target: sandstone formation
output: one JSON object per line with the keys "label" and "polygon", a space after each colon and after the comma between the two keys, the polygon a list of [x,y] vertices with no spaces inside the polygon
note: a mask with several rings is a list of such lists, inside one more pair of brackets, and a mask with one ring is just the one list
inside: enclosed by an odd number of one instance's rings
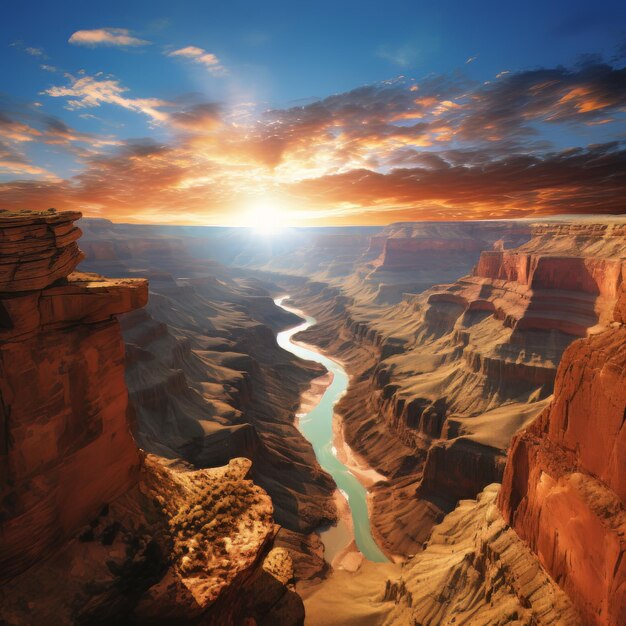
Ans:
{"label": "sandstone formation", "polygon": [[477,261],[482,251],[492,248],[514,247],[528,240],[530,231],[528,225],[524,223],[494,221],[485,223],[471,222],[396,223],[385,228],[370,241],[370,252],[378,252],[376,259],[368,263],[365,255],[358,267],[357,274],[363,286],[346,290],[357,301],[384,304],[394,304],[400,301],[403,293],[416,293],[442,282],[450,282],[467,273]]}
{"label": "sandstone formation", "polygon": [[432,264],[433,257],[440,261],[436,252],[445,252],[449,263],[450,257],[458,257],[456,261],[475,262],[482,251],[496,245],[511,248],[521,244],[528,239],[529,227],[523,223],[494,221],[489,223],[467,222],[437,222],[399,223],[390,225],[373,238],[370,247],[381,251],[376,263],[382,268],[391,269],[401,269],[410,268],[418,271],[424,263]]}
{"label": "sandstone formation", "polygon": [[575,342],[566,351],[558,371],[553,402],[529,427],[514,438],[510,450],[499,501],[504,517],[537,555],[542,564],[559,583],[583,615],[586,623],[619,625],[626,622],[626,331],[623,315],[623,294],[615,316],[620,325],[597,335]]}
{"label": "sandstone formation", "polygon": [[0,290],[0,396],[2,411],[0,466],[2,470],[2,541],[0,545],[0,571],[3,578],[13,576],[61,544],[111,500],[127,491],[136,481],[140,463],[138,450],[131,436],[128,419],[128,395],[124,380],[124,347],[116,315],[144,305],[147,299],[147,282],[142,280],[112,281],[71,271],[82,256],[74,241],[81,232],[73,226],[77,213],[48,213],[0,214],[0,254],[5,265],[14,265]]}
{"label": "sandstone formation", "polygon": [[33,290],[45,288],[56,280],[64,278],[74,270],[83,257],[76,243],[82,232],[73,224],[81,215],[76,212],[67,212],[57,213],[53,210],[41,212],[13,212],[0,210],[0,218],[2,225],[0,233],[0,293]]}
{"label": "sandstone formation", "polygon": [[303,622],[302,602],[292,589],[293,565],[289,550],[273,546],[278,529],[273,520],[273,506],[267,494],[247,478],[252,462],[237,458],[221,468],[195,471],[177,461],[152,456],[145,459],[131,435],[132,414],[125,379],[124,344],[117,316],[145,306],[148,295],[147,280],[128,278],[114,280],[72,271],[82,256],[74,241],[81,232],[72,225],[80,214],[48,212],[0,213],[0,257],[7,270],[0,296],[0,493],[0,622],[12,626],[35,623],[74,624],[136,623],[253,624],[266,620],[295,625]]}
{"label": "sandstone formation", "polygon": [[0,620],[8,626],[43,623],[67,626],[78,624],[194,624],[202,626],[233,626],[270,622],[290,625],[303,624],[304,613],[301,600],[292,589],[293,570],[290,555],[282,548],[271,548],[276,529],[273,522],[271,501],[263,491],[245,478],[251,464],[245,459],[234,459],[226,467],[193,471],[183,468],[169,467],[156,457],[148,456],[142,468],[138,484],[95,514],[75,539],[67,543],[50,558],[0,587]]}
{"label": "sandstone formation", "polygon": [[538,563],[533,553],[504,521],[495,503],[499,486],[494,484],[487,487],[476,500],[465,500],[434,529],[425,550],[401,566],[369,564],[355,574],[344,572],[335,573],[332,580],[319,586],[305,600],[307,623],[313,626],[338,626],[349,623],[403,626],[410,624],[470,624],[478,626],[490,626],[507,624],[576,626],[582,623],[570,600]]}

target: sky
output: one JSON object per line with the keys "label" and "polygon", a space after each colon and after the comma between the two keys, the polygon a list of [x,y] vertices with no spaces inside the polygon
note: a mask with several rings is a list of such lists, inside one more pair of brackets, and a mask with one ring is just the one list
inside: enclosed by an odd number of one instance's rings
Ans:
{"label": "sky", "polygon": [[411,220],[530,218],[560,214],[626,213],[626,3],[597,1],[507,2],[395,1],[242,2],[134,1],[5,3],[0,28],[0,209],[78,209],[88,216],[127,222],[255,226],[379,224]]}

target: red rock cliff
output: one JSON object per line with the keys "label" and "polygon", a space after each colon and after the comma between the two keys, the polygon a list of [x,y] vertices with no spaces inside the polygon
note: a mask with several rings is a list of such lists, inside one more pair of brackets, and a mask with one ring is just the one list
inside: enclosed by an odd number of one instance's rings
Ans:
{"label": "red rock cliff", "polygon": [[626,623],[626,460],[626,330],[623,313],[626,308],[624,291],[615,308],[615,326],[603,333],[576,341],[565,352],[558,371],[553,402],[529,427],[514,438],[508,457],[499,503],[505,518],[537,555],[543,565],[570,597],[588,623],[617,625]]}
{"label": "red rock cliff", "polygon": [[76,243],[81,231],[72,223],[81,216],[77,212],[0,212],[0,576],[10,578],[58,546],[81,526],[94,517],[103,505],[125,492],[136,482],[141,459],[127,424],[128,394],[124,379],[124,347],[116,315],[145,305],[148,297],[146,280],[108,280],[96,275],[71,273],[83,256]]}

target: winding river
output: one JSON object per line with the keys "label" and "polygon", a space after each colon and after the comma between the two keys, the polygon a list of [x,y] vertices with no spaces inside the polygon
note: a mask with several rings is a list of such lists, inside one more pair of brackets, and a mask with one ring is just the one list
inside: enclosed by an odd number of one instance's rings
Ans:
{"label": "winding river", "polygon": [[[274,301],[279,307],[305,318],[303,323],[277,334],[277,342],[284,349],[300,358],[319,363],[333,374],[332,383],[327,388],[319,402],[311,411],[301,416],[299,420],[299,429],[312,445],[317,458],[322,468],[330,474],[347,501],[351,512],[355,542],[359,550],[367,559],[377,562],[387,562],[388,560],[376,543],[371,533],[367,502],[367,490],[350,470],[337,458],[333,443],[333,422],[334,406],[347,389],[349,378],[342,365],[312,349],[293,343],[292,338],[295,334],[316,324],[315,318],[282,304],[290,296],[283,296]],[[350,540],[349,530],[342,527],[341,522],[321,535],[326,548],[327,558],[340,547],[344,547]],[[331,545],[344,541],[344,546]]]}

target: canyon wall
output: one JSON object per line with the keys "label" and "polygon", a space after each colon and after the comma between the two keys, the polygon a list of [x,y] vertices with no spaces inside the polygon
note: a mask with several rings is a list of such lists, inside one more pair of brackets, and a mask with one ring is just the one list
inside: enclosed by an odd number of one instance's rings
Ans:
{"label": "canyon wall", "polygon": [[305,599],[306,612],[312,626],[340,626],[351,623],[403,626],[410,624],[470,624],[474,626],[503,626],[507,624],[530,626],[582,626],[583,622],[571,601],[539,563],[531,550],[505,522],[496,505],[499,484],[489,485],[475,500],[464,500],[435,527],[424,550],[401,565],[367,563],[357,573],[337,572]]}
{"label": "canyon wall", "polygon": [[[432,441],[421,479],[435,484],[429,506],[437,507],[436,495],[453,495],[461,500],[453,511],[442,516],[415,556],[410,556],[402,567],[370,564],[355,574],[340,573],[305,599],[307,612],[317,617],[312,623],[330,626],[347,622],[352,617],[388,625],[458,623],[483,625],[506,624],[620,625],[626,622],[626,388],[626,288],[620,272],[596,274],[595,288],[566,274],[562,266],[552,278],[577,287],[571,294],[574,299],[582,293],[595,293],[595,305],[602,323],[589,328],[582,339],[573,334],[557,368],[553,395],[537,418],[532,411],[525,416],[526,428],[514,435],[508,451],[502,485],[489,484],[475,500],[466,499],[476,474],[480,474],[480,457],[441,458],[437,441]],[[397,473],[405,478],[387,489],[386,507],[394,507],[395,524],[388,531],[403,525],[407,534],[428,515],[416,515],[415,495],[424,496],[396,463]],[[415,401],[407,413],[410,428],[420,424],[424,433],[441,433],[446,423]],[[577,225],[578,248],[587,251],[599,241],[592,241],[594,232],[605,240],[604,248],[583,263],[602,265],[607,247],[607,228],[582,229]],[[367,324],[351,322],[351,332],[358,342],[371,346],[385,341],[385,334]],[[485,414],[485,427],[501,438],[499,418],[506,405]],[[369,418],[361,417],[359,434],[371,449],[376,438],[366,425]],[[397,379],[391,388],[383,376],[383,394],[389,401],[397,391]],[[385,419],[397,422],[405,407],[400,401]],[[359,359],[368,359],[364,345],[350,348]],[[624,254],[624,243],[609,247],[609,254]],[[417,445],[417,438],[402,437],[402,444],[409,448]],[[540,291],[531,271],[523,282]],[[355,382],[365,394],[367,380]],[[457,437],[451,447],[462,444],[463,437]],[[522,307],[512,324],[524,316]],[[622,267],[622,258],[610,265]],[[576,258],[569,268],[579,268]],[[611,296],[602,302],[601,293]]]}
{"label": "canyon wall", "polygon": [[124,380],[124,349],[117,315],[145,305],[148,297],[146,280],[107,280],[99,277],[72,272],[82,257],[75,241],[81,233],[72,223],[80,216],[74,213],[0,214],[0,260],[5,278],[0,287],[0,390],[1,420],[0,466],[2,470],[2,540],[0,550],[0,571],[3,577],[13,576],[59,545],[97,513],[105,503],[126,492],[137,480],[140,458],[130,432],[128,418],[128,395]]}
{"label": "canyon wall", "polygon": [[514,437],[508,454],[502,485],[491,484],[474,500],[463,500],[434,527],[422,550],[400,567],[369,564],[356,574],[341,573],[305,600],[307,612],[317,617],[312,624],[339,625],[356,616],[386,625],[460,623],[481,625],[506,624],[620,625],[626,622],[626,514],[625,431],[626,401],[626,324],[623,288],[614,310],[614,320],[609,329],[573,342],[566,350],[557,372],[554,397],[549,406],[525,429]]}
{"label": "canyon wall", "polygon": [[618,625],[626,622],[626,330],[623,313],[625,294],[615,308],[616,325],[605,332],[575,342],[565,352],[557,375],[554,401],[527,429],[516,435],[512,442],[498,503],[506,520],[529,545],[544,566],[568,594],[588,623]]}
{"label": "canyon wall", "polygon": [[[434,529],[424,551],[408,562],[400,578],[389,580],[382,599],[394,603],[387,623],[406,623],[408,616],[420,623],[471,615],[472,623],[503,623],[513,618],[523,623],[591,624],[617,626],[626,622],[626,394],[626,320],[624,316],[625,294],[622,283],[609,328],[573,342],[565,351],[558,368],[552,401],[528,427],[514,436],[508,454],[501,489],[489,485],[476,502],[464,501]],[[442,594],[427,592],[437,577],[436,588],[445,590]]]}
{"label": "canyon wall", "polygon": [[496,221],[492,222],[423,222],[390,224],[370,239],[369,250],[354,261],[353,275],[342,284],[331,280],[332,284],[354,299],[355,304],[372,305],[390,305],[400,302],[404,293],[418,293],[436,284],[450,282],[471,271],[482,250],[511,248],[521,244],[529,239],[530,229],[527,223]]}
{"label": "canyon wall", "polygon": [[345,297],[346,291],[329,292],[311,285],[301,304],[324,322],[301,337],[341,356],[353,365],[354,382],[339,405],[346,441],[388,480],[373,487],[373,520],[378,539],[391,555],[407,555],[418,551],[433,527],[460,499],[473,497],[489,483],[500,481],[511,436],[526,425],[547,405],[563,350],[577,338],[606,329],[623,286],[626,244],[621,226],[589,224],[569,229],[568,224],[534,227],[532,238],[517,249],[484,251],[472,273],[450,284],[436,286],[416,295],[406,294],[394,308],[366,306],[363,299]]}
{"label": "canyon wall", "polygon": [[424,264],[432,265],[435,258],[441,267],[442,258],[438,258],[437,252],[442,251],[447,254],[448,264],[451,256],[456,263],[468,262],[473,263],[477,260],[481,252],[494,246],[498,248],[518,246],[529,239],[530,228],[523,223],[497,221],[488,223],[466,222],[436,222],[428,223],[392,224],[381,231],[372,241],[371,247],[380,249],[381,253],[376,264],[387,270],[412,269],[419,271]]}

